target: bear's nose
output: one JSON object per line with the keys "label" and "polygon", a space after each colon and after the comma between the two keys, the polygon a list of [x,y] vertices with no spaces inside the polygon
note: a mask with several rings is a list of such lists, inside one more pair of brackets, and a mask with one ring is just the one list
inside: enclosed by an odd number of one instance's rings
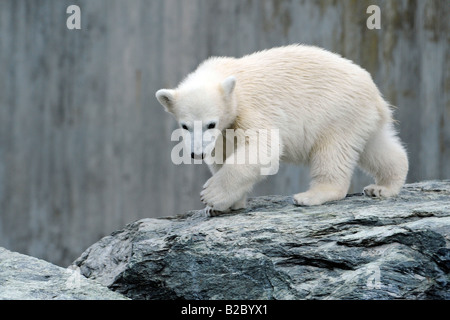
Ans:
{"label": "bear's nose", "polygon": [[191,154],[191,158],[194,159],[200,160],[201,159],[203,160],[205,156],[205,154],[203,153],[200,155],[196,155],[193,151]]}

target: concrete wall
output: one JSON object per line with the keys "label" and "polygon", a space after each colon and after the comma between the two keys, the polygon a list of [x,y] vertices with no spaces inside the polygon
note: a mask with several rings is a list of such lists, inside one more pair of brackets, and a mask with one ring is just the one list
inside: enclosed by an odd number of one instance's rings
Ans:
{"label": "concrete wall", "polygon": [[[449,28],[448,24],[449,8],[447,0],[336,1],[262,0],[39,0],[1,0],[0,8],[0,246],[36,256],[66,266],[92,243],[127,223],[141,218],[167,216],[202,207],[198,195],[209,174],[205,166],[174,166],[170,160],[170,151],[176,143],[169,140],[176,124],[153,97],[157,89],[174,86],[201,61],[211,55],[227,55],[238,56],[269,47],[294,43],[315,44],[349,57],[370,71],[387,100],[397,106],[396,116],[401,137],[408,149],[411,163],[408,181],[450,177]],[[284,165],[278,175],[260,184],[254,194],[292,194],[306,189],[308,185],[308,170]],[[81,7],[81,30],[68,30],[66,8],[73,3]],[[367,8],[371,3],[381,7],[381,30],[367,30]],[[371,180],[358,171],[353,180],[351,192],[359,192]]]}

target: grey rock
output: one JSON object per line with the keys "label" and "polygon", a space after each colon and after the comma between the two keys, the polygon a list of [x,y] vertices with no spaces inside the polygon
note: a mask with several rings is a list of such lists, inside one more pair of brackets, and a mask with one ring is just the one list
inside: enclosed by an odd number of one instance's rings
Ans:
{"label": "grey rock", "polygon": [[207,217],[204,211],[191,211],[177,217],[139,220],[104,238],[86,250],[74,263],[84,275],[134,299],[450,299],[450,180],[425,182],[406,185],[398,197],[387,199],[374,199],[359,195],[350,195],[346,199],[314,207],[300,207],[293,205],[291,197],[269,196],[251,199],[247,209],[215,217]]}
{"label": "grey rock", "polygon": [[122,300],[128,298],[118,293],[114,292],[97,282],[87,279],[81,275],[79,269],[75,268],[69,269],[65,269],[39,259],[0,248],[0,300],[71,300],[75,299],[84,300]]}

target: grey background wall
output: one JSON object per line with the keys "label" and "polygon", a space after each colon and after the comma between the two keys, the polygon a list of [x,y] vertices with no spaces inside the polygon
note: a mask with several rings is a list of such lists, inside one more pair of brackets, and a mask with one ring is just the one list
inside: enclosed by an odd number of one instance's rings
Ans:
{"label": "grey background wall", "polygon": [[[209,174],[205,166],[173,165],[170,160],[171,149],[176,143],[169,140],[176,123],[159,105],[154,97],[156,89],[174,86],[201,61],[211,55],[227,55],[238,56],[274,46],[296,43],[314,44],[339,53],[355,61],[370,71],[388,101],[397,106],[398,132],[408,148],[411,163],[408,181],[450,177],[450,131],[449,4],[447,0],[334,1],[264,0],[42,0],[0,0],[0,246],[32,255],[66,266],[92,243],[126,224],[141,218],[167,216],[202,207],[198,195]],[[253,194],[291,194],[307,189],[309,172],[304,168],[283,166],[278,174],[259,185]],[[68,30],[66,9],[71,3],[81,7],[81,30]],[[367,8],[371,3],[381,7],[381,30],[367,30]],[[354,175],[351,192],[359,192],[371,180],[360,172]]]}

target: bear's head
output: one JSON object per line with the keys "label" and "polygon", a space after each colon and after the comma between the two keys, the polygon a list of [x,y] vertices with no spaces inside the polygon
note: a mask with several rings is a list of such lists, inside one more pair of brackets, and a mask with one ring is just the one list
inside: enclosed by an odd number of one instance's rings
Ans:
{"label": "bear's head", "polygon": [[156,92],[156,97],[166,111],[173,115],[178,122],[180,126],[185,132],[185,140],[189,145],[191,152],[191,157],[197,159],[202,158],[212,150],[220,133],[229,128],[234,124],[237,114],[237,110],[235,95],[236,79],[234,76],[230,76],[221,81],[212,81],[208,83],[193,84],[194,81],[185,81],[176,89],[162,89]]}

